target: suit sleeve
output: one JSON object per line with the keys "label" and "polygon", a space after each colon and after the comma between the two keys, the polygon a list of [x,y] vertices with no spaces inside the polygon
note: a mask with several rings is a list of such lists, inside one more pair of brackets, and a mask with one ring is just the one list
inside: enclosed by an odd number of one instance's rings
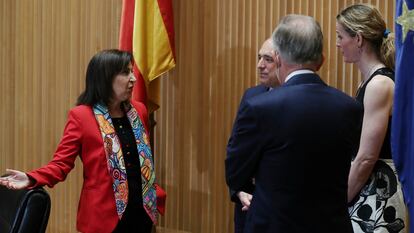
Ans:
{"label": "suit sleeve", "polygon": [[[247,96],[247,90],[243,95],[241,100],[239,106],[236,117],[236,121],[239,115],[241,110],[245,104],[246,98],[247,100],[246,94]],[[234,136],[235,130],[236,128],[234,126],[236,125],[233,125],[233,128],[228,142],[228,145],[231,144]]]}
{"label": "suit sleeve", "polygon": [[231,191],[232,190],[242,190],[251,184],[251,180],[254,176],[261,153],[263,140],[261,140],[261,128],[258,119],[258,117],[252,106],[246,101],[241,107],[234,124],[233,135],[227,147],[227,157],[225,161],[225,165],[226,181]]}
{"label": "suit sleeve", "polygon": [[[248,99],[260,94],[264,93],[268,90],[266,88],[260,85],[259,86],[253,87],[246,90],[243,95],[241,99],[236,117],[236,120],[241,111],[244,107]],[[230,144],[232,142],[235,129],[235,127],[233,127],[229,140],[228,144]]]}
{"label": "suit sleeve", "polygon": [[69,172],[74,168],[76,158],[80,151],[81,145],[81,129],[79,121],[76,117],[72,110],[70,111],[66,125],[64,131],[63,136],[59,144],[52,160],[46,165],[40,168],[27,173],[27,175],[34,179],[37,182],[32,186],[28,188],[47,185],[47,186],[52,187],[57,183],[64,180]]}
{"label": "suit sleeve", "polygon": [[[240,201],[238,197],[237,198],[237,194],[239,191],[243,191],[248,193],[252,193],[254,189],[254,186],[251,181],[250,183],[247,184],[239,190],[237,190],[229,189],[230,197],[231,201],[235,202],[240,203]],[[247,99],[249,94],[249,90],[247,90],[243,95],[240,102],[236,117],[236,121],[238,117],[245,104],[245,102]],[[227,145],[228,149],[232,143],[233,145],[233,139],[235,132],[236,128],[234,124],[228,143],[228,147]]]}

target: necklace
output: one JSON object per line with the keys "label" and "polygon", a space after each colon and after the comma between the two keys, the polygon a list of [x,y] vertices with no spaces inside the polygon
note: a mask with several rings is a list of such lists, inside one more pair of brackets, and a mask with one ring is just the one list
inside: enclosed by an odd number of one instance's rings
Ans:
{"label": "necklace", "polygon": [[372,65],[368,72],[365,81],[363,78],[361,81],[358,87],[356,94],[357,97],[360,91],[367,81],[369,81],[370,78],[378,69],[383,67],[384,66],[380,63],[377,63]]}
{"label": "necklace", "polygon": [[368,73],[367,74],[367,81],[375,71],[381,67],[378,66],[381,66],[382,68],[383,65],[379,63],[372,65]]}

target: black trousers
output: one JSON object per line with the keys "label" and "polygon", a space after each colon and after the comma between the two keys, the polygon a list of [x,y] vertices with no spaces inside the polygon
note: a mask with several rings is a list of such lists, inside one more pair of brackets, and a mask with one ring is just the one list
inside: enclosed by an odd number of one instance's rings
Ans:
{"label": "black trousers", "polygon": [[247,211],[242,211],[242,207],[243,207],[241,203],[237,203],[236,201],[234,211],[234,232],[237,233],[243,233],[245,224]]}

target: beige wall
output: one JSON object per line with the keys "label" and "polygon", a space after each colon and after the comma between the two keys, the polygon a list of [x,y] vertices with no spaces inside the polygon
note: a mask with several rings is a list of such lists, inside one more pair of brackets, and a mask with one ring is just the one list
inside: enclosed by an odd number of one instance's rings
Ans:
{"label": "beige wall", "polygon": [[[280,18],[289,13],[299,13],[314,16],[321,24],[325,36],[324,40],[326,60],[320,72],[325,82],[353,95],[360,78],[355,67],[343,63],[342,58],[335,45],[335,16],[341,8],[357,1],[331,0],[245,0],[173,0],[175,22],[177,67],[161,79],[161,108],[156,113],[155,152],[158,180],[168,193],[166,216],[161,218],[159,232],[226,233],[232,231],[232,209],[224,179],[225,148],[241,95],[246,88],[256,84],[256,72],[255,67],[258,47],[271,33]],[[30,170],[47,163],[50,159],[61,136],[68,111],[74,104],[84,85],[85,68],[91,56],[103,48],[117,48],[121,0],[2,0],[0,4],[0,110],[0,127],[2,131],[0,138],[0,174],[7,168]],[[82,165],[78,159],[77,165],[66,181],[49,190],[52,198],[52,211],[47,232],[75,232],[77,202],[82,182]],[[367,1],[378,7],[383,14],[389,27],[393,29],[394,1]]]}

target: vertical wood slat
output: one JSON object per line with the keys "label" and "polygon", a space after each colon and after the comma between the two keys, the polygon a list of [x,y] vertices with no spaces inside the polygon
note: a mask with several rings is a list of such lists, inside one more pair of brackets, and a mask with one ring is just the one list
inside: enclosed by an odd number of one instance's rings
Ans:
{"label": "vertical wood slat", "polygon": [[[354,66],[343,63],[342,56],[336,46],[335,17],[339,10],[355,2],[366,2],[379,7],[392,31],[395,6],[395,1],[371,0],[358,1],[352,0],[282,0],[278,1],[266,0],[240,1],[236,0],[186,1],[175,0],[173,3],[175,22],[177,66],[161,78],[161,109],[156,112],[155,155],[158,182],[167,190],[167,215],[161,218],[158,227],[158,232],[224,233],[233,231],[233,206],[229,199],[224,177],[225,148],[243,90],[257,82],[256,71],[257,52],[264,40],[269,37],[281,17],[290,13],[305,13],[314,16],[320,23],[325,36],[324,45],[325,63],[319,73],[331,85],[353,95],[360,80],[360,74]],[[116,0],[48,0],[30,1],[20,0],[10,1],[0,1],[0,43],[2,47],[0,51],[0,126],[3,131],[0,141],[0,173],[9,168],[28,170],[41,166],[49,161],[61,136],[68,110],[73,106],[84,85],[84,76],[87,63],[93,54],[103,48],[117,48],[120,15],[122,1]],[[82,164],[77,160],[76,166],[65,182],[49,190],[52,198],[52,211],[47,232],[75,232],[77,204],[82,181]]]}

